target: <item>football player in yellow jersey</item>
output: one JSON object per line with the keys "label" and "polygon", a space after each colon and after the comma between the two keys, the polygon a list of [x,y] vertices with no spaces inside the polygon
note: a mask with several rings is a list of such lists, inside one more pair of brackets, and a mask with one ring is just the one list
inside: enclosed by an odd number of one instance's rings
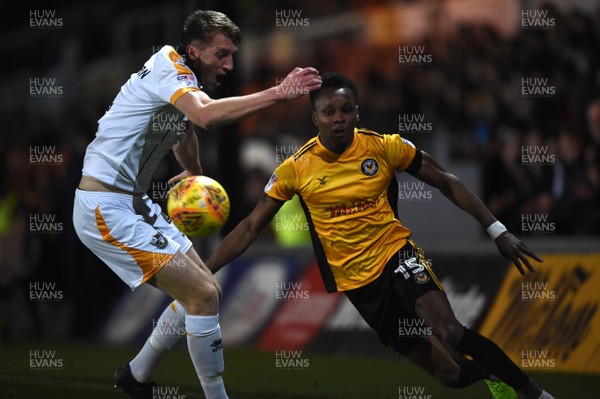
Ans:
{"label": "football player in yellow jersey", "polygon": [[[274,216],[286,200],[298,195],[306,214],[321,275],[328,291],[343,291],[365,320],[377,333],[382,343],[405,356],[446,386],[460,388],[485,379],[495,398],[517,398],[517,390],[530,399],[554,398],[536,384],[492,341],[462,325],[456,318],[443,289],[421,252],[410,239],[411,230],[401,225],[388,200],[388,187],[395,177],[395,173],[405,171],[434,187],[487,228],[502,255],[512,261],[522,274],[535,271],[528,258],[543,261],[498,222],[484,204],[457,177],[446,171],[429,155],[398,135],[382,135],[369,130],[356,128],[358,120],[357,89],[353,82],[340,73],[332,72],[323,75],[321,88],[310,93],[313,110],[312,118],[319,133],[277,168],[265,188],[265,193],[252,212],[227,235],[205,264],[214,273],[245,251]],[[398,326],[403,321],[408,325],[424,325],[432,334],[427,335],[420,332],[400,334]]]}

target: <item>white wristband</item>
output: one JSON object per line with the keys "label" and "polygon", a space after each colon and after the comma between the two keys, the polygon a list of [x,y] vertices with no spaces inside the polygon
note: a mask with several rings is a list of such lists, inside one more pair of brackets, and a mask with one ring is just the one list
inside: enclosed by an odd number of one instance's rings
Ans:
{"label": "white wristband", "polygon": [[496,221],[490,225],[487,229],[487,231],[490,236],[494,241],[498,236],[507,231],[506,227],[499,221]]}

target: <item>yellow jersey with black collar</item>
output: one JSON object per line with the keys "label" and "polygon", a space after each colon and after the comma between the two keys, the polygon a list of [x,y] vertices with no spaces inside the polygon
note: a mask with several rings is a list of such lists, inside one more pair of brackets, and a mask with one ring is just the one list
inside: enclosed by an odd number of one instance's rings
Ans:
{"label": "yellow jersey with black collar", "polygon": [[397,186],[390,188],[390,182],[394,181],[395,173],[405,170],[416,157],[417,151],[413,144],[397,134],[384,135],[365,129],[355,129],[352,144],[341,154],[334,153],[323,146],[318,136],[310,140],[276,169],[265,188],[265,193],[273,199],[285,201],[298,194],[308,222],[314,249],[325,286],[329,292],[350,290],[366,285],[378,277],[389,259],[404,246],[411,234],[410,230],[403,226],[396,216],[388,199],[389,190],[397,190]]}

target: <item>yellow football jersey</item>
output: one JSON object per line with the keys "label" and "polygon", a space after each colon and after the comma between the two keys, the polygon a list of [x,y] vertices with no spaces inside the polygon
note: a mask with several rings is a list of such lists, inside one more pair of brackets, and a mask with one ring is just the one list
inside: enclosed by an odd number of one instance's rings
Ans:
{"label": "yellow football jersey", "polygon": [[388,260],[404,245],[411,233],[397,218],[388,200],[388,189],[396,171],[401,172],[409,166],[415,157],[417,150],[411,142],[396,134],[384,135],[365,129],[355,129],[353,143],[341,154],[336,154],[323,146],[318,136],[311,139],[298,151],[277,168],[265,188],[265,193],[273,199],[286,201],[298,194],[307,218],[315,252],[324,283],[329,292],[353,289],[368,284],[379,276]]}

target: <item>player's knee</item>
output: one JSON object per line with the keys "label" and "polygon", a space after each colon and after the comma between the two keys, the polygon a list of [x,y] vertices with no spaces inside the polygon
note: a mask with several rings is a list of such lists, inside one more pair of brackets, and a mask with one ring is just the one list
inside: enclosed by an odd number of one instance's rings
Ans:
{"label": "player's knee", "polygon": [[434,378],[440,382],[443,386],[449,387],[456,388],[460,380],[460,369],[458,366],[454,367],[453,366],[449,366],[438,370],[434,373]]}
{"label": "player's knee", "polygon": [[198,294],[201,304],[218,304],[219,298],[219,287],[211,283],[203,285],[198,291]]}
{"label": "player's knee", "polygon": [[199,284],[190,291],[185,306],[187,314],[203,314],[207,312],[212,313],[218,308],[219,298],[220,295],[218,287],[211,283],[205,283],[203,284]]}

